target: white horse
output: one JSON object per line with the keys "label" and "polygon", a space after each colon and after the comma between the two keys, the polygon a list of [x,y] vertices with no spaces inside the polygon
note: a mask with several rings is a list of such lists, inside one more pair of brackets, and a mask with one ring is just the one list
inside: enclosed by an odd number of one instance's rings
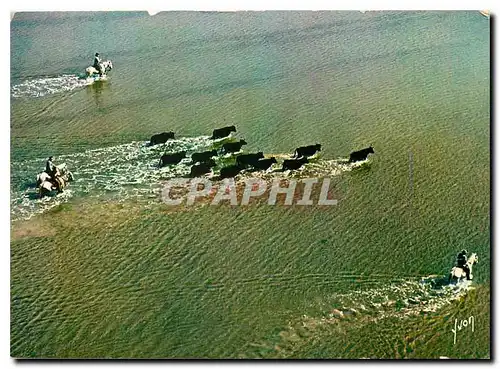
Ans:
{"label": "white horse", "polygon": [[54,190],[56,190],[56,188],[53,183],[49,180],[47,180],[43,182],[38,186],[39,194],[40,198],[50,193]]}
{"label": "white horse", "polygon": [[57,190],[58,193],[61,193],[70,181],[74,179],[73,175],[67,168],[66,164],[64,163],[56,167],[56,174],[54,180],[48,173],[44,172],[37,175],[37,186],[39,191],[40,197],[47,195],[54,190]]}
{"label": "white horse", "polygon": [[[460,282],[461,279],[466,278],[466,273],[464,269],[460,267],[456,266],[451,269],[449,277],[449,283],[453,280]],[[468,257],[467,264],[469,268],[469,274],[471,280],[473,278],[472,271],[472,266],[477,263],[478,263],[478,257],[476,253],[472,253],[470,257],[469,258]]]}
{"label": "white horse", "polygon": [[36,185],[38,187],[43,183],[47,181],[51,181],[51,178],[49,174],[45,172],[44,172],[37,174]]}
{"label": "white horse", "polygon": [[[101,63],[100,64],[101,70],[103,71],[103,75],[104,75],[111,70],[112,70],[113,67],[112,62],[111,60],[107,60]],[[94,75],[95,74],[99,74],[99,71],[95,68],[92,66],[90,66],[85,70],[88,78]]]}

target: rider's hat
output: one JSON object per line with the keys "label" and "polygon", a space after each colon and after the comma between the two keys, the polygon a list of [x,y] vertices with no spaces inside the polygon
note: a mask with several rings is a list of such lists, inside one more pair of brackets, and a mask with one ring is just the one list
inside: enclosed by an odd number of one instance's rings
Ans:
{"label": "rider's hat", "polygon": [[461,250],[461,254],[465,254],[463,255],[467,254],[467,250],[463,249]]}
{"label": "rider's hat", "polygon": [[99,53],[96,53],[95,56],[99,56]]}
{"label": "rider's hat", "polygon": [[53,156],[49,156],[49,160],[52,160],[53,158]]}

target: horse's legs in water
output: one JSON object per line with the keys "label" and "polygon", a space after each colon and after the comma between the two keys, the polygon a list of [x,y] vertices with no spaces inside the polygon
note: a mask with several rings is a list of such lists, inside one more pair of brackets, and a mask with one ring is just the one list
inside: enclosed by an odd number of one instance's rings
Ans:
{"label": "horse's legs in water", "polygon": [[[50,190],[45,187],[45,185],[47,182],[46,180],[45,182],[41,182],[43,183],[39,186],[39,197],[42,198],[49,193],[50,193]],[[50,186],[52,186],[52,183],[49,182]]]}
{"label": "horse's legs in water", "polygon": [[58,177],[54,178],[53,185],[58,193],[60,193],[62,192],[62,188],[61,184],[60,179],[61,178]]}
{"label": "horse's legs in water", "polygon": [[63,186],[62,180],[59,179],[57,182],[58,183],[57,187],[57,191],[58,193],[62,193],[64,189],[64,184]]}

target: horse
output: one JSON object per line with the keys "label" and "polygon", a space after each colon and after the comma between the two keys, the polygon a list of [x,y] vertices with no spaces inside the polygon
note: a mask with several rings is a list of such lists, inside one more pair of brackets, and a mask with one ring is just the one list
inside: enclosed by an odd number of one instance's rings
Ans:
{"label": "horse", "polygon": [[70,181],[72,177],[69,177],[68,174],[62,175],[56,176],[54,180],[50,180],[48,179],[42,182],[39,186],[39,192],[40,198],[51,193],[55,189],[58,193],[62,193],[67,186]]}
{"label": "horse", "polygon": [[[112,62],[111,60],[107,60],[101,63],[100,64],[101,70],[103,71],[103,75],[104,75],[113,68]],[[94,75],[95,74],[99,74],[99,71],[95,68],[92,66],[90,66],[85,70],[88,78]]]}
{"label": "horse", "polygon": [[67,186],[68,182],[73,181],[74,177],[72,173],[68,170],[66,164],[64,163],[56,167],[56,173],[53,180],[50,175],[45,172],[43,172],[37,175],[37,186],[39,190],[40,197],[47,195],[54,190],[57,190],[58,193],[62,193]]}
{"label": "horse", "polygon": [[58,175],[63,176],[67,176],[68,180],[71,181],[74,179],[72,173],[68,170],[67,165],[66,163],[62,163],[56,166],[57,174]]}
{"label": "horse", "polygon": [[50,175],[48,173],[44,172],[37,174],[36,182],[36,186],[39,187],[42,183],[46,181],[50,181],[51,179]]}
{"label": "horse", "polygon": [[[460,267],[456,266],[455,266],[451,269],[449,277],[449,283],[453,280],[460,282],[461,279],[466,278],[466,273],[464,269]],[[467,263],[470,272],[469,273],[469,274],[471,281],[473,277],[472,272],[472,266],[477,263],[478,263],[478,257],[476,253],[472,253],[470,257],[468,258]]]}
{"label": "horse", "polygon": [[53,184],[50,180],[47,180],[43,182],[38,186],[39,192],[39,197],[41,198],[51,193],[55,188]]}
{"label": "horse", "polygon": [[56,166],[56,172],[54,184],[55,184],[56,189],[59,193],[63,192],[64,188],[67,187],[68,182],[73,181],[74,177],[72,173],[67,169],[67,164],[63,163],[58,166]]}

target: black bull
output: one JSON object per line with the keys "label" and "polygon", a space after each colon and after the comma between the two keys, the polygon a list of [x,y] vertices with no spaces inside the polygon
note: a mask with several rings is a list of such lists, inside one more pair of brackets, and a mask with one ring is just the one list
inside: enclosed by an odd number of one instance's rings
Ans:
{"label": "black bull", "polygon": [[219,129],[215,129],[213,132],[211,139],[216,139],[223,138],[229,136],[231,132],[236,132],[236,129],[234,125],[226,127],[224,127]]}
{"label": "black bull", "polygon": [[353,162],[365,160],[368,156],[370,153],[374,153],[373,147],[370,146],[369,148],[366,148],[359,151],[352,152],[350,155],[349,162]]}
{"label": "black bull", "polygon": [[170,139],[174,139],[174,132],[165,132],[158,134],[154,135],[151,137],[149,145],[152,146],[158,144],[164,143],[168,141]]}

